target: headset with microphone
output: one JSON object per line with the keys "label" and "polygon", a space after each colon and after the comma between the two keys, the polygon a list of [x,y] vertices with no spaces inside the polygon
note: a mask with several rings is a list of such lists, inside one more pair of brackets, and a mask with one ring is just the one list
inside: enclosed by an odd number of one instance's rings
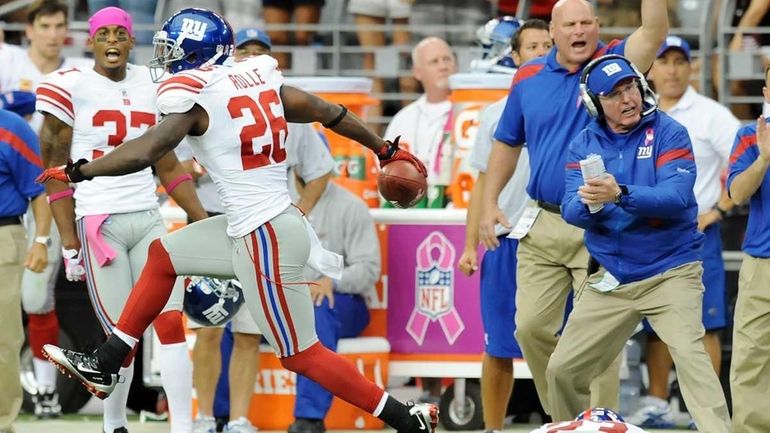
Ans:
{"label": "headset with microphone", "polygon": [[647,107],[642,111],[641,116],[643,117],[654,112],[657,108],[657,97],[650,87],[645,77],[632,62],[625,57],[617,54],[607,54],[592,60],[585,66],[581,74],[579,85],[582,102],[590,116],[600,118],[604,116],[603,110],[598,96],[591,92],[588,86],[588,80],[591,73],[599,64],[607,60],[616,60],[624,62],[631,67],[637,77],[637,84],[643,100],[643,106]]}

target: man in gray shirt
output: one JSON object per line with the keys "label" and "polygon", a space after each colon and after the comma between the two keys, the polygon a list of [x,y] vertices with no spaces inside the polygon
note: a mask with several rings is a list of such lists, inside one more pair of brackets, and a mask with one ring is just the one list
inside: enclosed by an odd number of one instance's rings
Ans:
{"label": "man in gray shirt", "polygon": [[[336,351],[339,339],[359,336],[371,319],[363,296],[374,288],[381,271],[379,242],[373,220],[364,202],[349,191],[333,183],[329,183],[313,210],[307,217],[325,249],[344,256],[344,268],[341,280],[333,280],[308,267],[305,268],[305,277],[310,283],[310,294],[315,304],[315,324],[318,337],[322,344],[328,348]],[[288,429],[289,433],[321,433],[326,430],[323,421],[332,403],[332,394],[310,379],[297,375],[294,415],[296,420]],[[302,195],[306,185],[297,175],[294,184],[297,194]],[[294,168],[296,173],[303,172],[299,166]]]}

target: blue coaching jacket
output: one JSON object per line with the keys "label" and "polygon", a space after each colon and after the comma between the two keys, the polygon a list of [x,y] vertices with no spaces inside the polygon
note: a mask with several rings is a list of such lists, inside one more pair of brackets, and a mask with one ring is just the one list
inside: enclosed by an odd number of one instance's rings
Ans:
{"label": "blue coaching jacket", "polygon": [[[664,113],[656,111],[642,119],[635,129],[625,134],[615,134],[601,122],[594,120],[571,142],[566,165],[566,189],[562,204],[562,213],[565,221],[585,229],[585,243],[591,255],[621,283],[639,281],[686,263],[699,260],[703,235],[697,231],[697,204],[693,190],[696,174],[696,168],[689,136],[685,128]],[[602,155],[607,172],[615,176],[618,184],[627,186],[629,195],[623,195],[619,205],[606,203],[601,211],[592,215],[577,194],[578,187],[584,184],[579,162],[590,154]]]}

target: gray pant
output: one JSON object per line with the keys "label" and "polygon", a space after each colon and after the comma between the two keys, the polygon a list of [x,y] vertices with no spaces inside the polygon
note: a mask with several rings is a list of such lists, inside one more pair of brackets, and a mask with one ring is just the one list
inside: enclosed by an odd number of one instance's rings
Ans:
{"label": "gray pant", "polygon": [[194,223],[161,238],[163,245],[170,257],[174,268],[178,275],[199,275],[228,279],[237,278],[242,285],[247,308],[278,357],[291,356],[306,349],[318,341],[315,331],[314,312],[308,286],[303,280],[303,270],[308,259],[310,244],[303,217],[292,205],[282,213],[244,237],[233,239],[226,234],[227,221],[225,216],[217,216]]}
{"label": "gray pant", "polygon": [[0,430],[10,429],[12,423],[15,419],[20,409],[22,402],[22,391],[20,381],[20,372],[19,355],[24,339],[20,303],[20,288],[24,261],[27,249],[24,227],[17,225],[0,226]]}
{"label": "gray pant", "polygon": [[[116,253],[115,259],[109,264],[102,267],[95,260],[92,240],[87,239],[85,232],[85,221],[81,218],[77,224],[78,234],[83,246],[87,285],[91,301],[98,320],[107,334],[111,333],[123,309],[132,288],[139,277],[147,259],[149,245],[154,240],[167,233],[158,209],[111,215],[102,225],[100,231],[105,241]],[[184,292],[179,278],[164,311],[181,311]]]}

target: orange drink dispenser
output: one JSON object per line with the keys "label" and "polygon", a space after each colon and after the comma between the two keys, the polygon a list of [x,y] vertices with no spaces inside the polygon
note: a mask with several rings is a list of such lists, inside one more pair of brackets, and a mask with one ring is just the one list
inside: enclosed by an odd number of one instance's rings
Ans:
{"label": "orange drink dispenser", "polygon": [[469,161],[470,153],[475,141],[481,113],[486,106],[507,96],[514,76],[506,74],[484,73],[459,73],[451,76],[449,80],[451,91],[450,100],[453,104],[452,116],[453,120],[452,136],[454,148],[452,178],[449,188],[453,206],[457,208],[467,208],[476,173],[470,166]]}

